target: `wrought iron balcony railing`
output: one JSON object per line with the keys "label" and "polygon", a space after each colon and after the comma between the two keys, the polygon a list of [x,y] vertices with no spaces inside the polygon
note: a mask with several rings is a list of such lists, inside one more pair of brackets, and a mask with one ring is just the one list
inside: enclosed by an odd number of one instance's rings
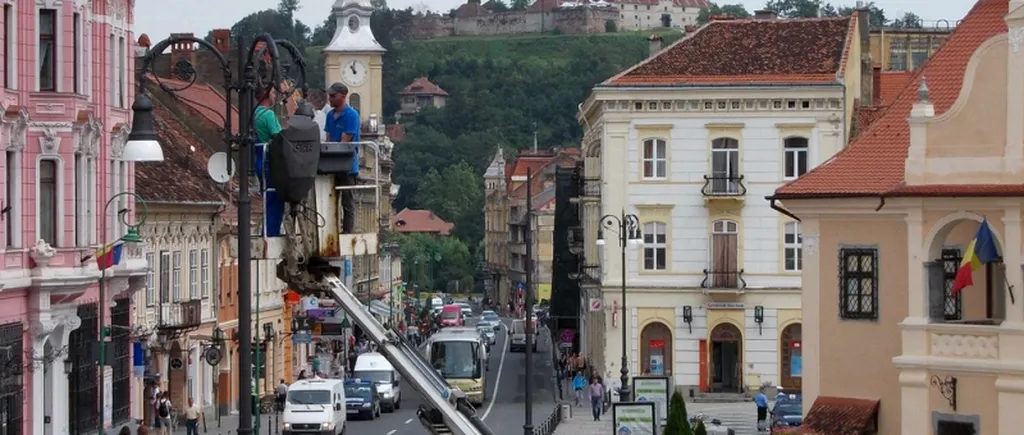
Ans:
{"label": "wrought iron balcony railing", "polygon": [[736,270],[725,270],[703,269],[704,278],[700,286],[705,289],[745,289],[747,285],[743,277],[744,269]]}
{"label": "wrought iron balcony railing", "polygon": [[600,178],[584,176],[581,172],[577,172],[573,178],[576,180],[579,198],[588,198],[595,199],[600,198],[601,192],[601,182]]}
{"label": "wrought iron balcony railing", "polygon": [[706,197],[741,197],[746,195],[747,190],[743,182],[744,175],[732,176],[704,175],[705,182],[701,193]]}
{"label": "wrought iron balcony railing", "polygon": [[164,312],[158,329],[162,332],[167,333],[172,333],[197,328],[202,324],[202,299],[193,299],[174,303],[170,303],[164,304],[162,308]]}

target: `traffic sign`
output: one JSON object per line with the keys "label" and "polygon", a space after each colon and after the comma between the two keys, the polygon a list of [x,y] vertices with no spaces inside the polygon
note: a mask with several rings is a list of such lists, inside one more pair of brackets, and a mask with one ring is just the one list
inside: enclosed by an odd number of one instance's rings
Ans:
{"label": "traffic sign", "polygon": [[350,328],[351,326],[349,321],[347,317],[346,318],[342,320],[341,325],[342,328]]}
{"label": "traffic sign", "polygon": [[308,344],[312,342],[312,334],[308,331],[299,331],[294,333],[293,333],[292,337],[293,343],[298,344]]}
{"label": "traffic sign", "polygon": [[603,311],[603,300],[600,298],[590,298],[589,303],[589,312],[596,312]]}

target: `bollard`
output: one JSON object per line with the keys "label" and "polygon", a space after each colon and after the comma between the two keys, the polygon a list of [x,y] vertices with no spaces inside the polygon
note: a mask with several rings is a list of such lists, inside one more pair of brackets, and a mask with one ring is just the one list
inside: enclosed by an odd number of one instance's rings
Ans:
{"label": "bollard", "polygon": [[561,421],[565,421],[571,418],[572,416],[572,408],[569,403],[564,403],[560,405],[561,409]]}

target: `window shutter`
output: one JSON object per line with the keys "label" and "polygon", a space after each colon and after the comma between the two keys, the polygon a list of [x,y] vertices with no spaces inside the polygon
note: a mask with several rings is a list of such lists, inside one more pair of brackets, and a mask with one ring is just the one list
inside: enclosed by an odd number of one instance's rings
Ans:
{"label": "window shutter", "polygon": [[934,261],[925,263],[925,267],[927,280],[927,297],[928,315],[930,320],[934,322],[944,322],[945,316],[945,280],[944,267],[942,261]]}
{"label": "window shutter", "polygon": [[1008,290],[1005,279],[1006,267],[1003,262],[992,263],[992,274],[991,278],[992,282],[993,302],[992,306],[993,312],[988,316],[994,319],[1004,320],[1006,317],[1006,298]]}

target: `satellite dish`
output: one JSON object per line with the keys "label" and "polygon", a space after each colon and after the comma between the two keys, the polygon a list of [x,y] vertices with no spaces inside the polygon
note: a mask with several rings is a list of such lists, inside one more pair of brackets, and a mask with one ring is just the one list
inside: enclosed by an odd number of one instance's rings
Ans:
{"label": "satellite dish", "polygon": [[217,152],[212,155],[208,161],[207,169],[210,176],[215,182],[222,183],[228,182],[233,176],[235,172],[235,165],[226,152]]}

